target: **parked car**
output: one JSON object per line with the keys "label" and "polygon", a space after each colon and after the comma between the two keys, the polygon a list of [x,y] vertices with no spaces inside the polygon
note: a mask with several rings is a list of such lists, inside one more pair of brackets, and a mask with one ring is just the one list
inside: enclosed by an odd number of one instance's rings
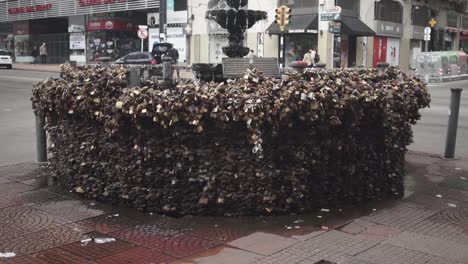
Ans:
{"label": "parked car", "polygon": [[12,69],[13,61],[13,57],[10,52],[9,52],[6,50],[0,50],[0,66],[6,66],[7,69]]}
{"label": "parked car", "polygon": [[174,46],[170,43],[155,43],[152,48],[152,54],[155,58],[157,62],[157,64],[161,64],[162,62],[162,57],[167,54],[167,52]]}
{"label": "parked car", "polygon": [[117,60],[112,64],[116,64],[120,65],[129,64],[139,64],[154,65],[158,63],[152,54],[148,52],[132,52]]}

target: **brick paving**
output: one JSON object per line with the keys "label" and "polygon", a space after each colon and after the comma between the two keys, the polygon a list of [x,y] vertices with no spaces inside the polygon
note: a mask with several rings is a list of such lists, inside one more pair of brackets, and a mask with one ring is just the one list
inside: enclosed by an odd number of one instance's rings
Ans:
{"label": "brick paving", "polygon": [[[278,263],[317,264],[320,260],[344,264],[468,264],[468,160],[447,161],[426,154],[408,153],[407,158],[407,173],[412,183],[408,193],[404,200],[373,204],[358,210],[348,209],[338,212],[319,212],[293,216],[228,218],[202,217],[184,217],[175,219],[169,217],[139,213],[132,209],[113,207],[109,205],[82,199],[57,186],[50,186],[47,170],[39,164],[25,163],[0,167],[0,253],[15,252],[16,258],[0,258],[0,264],[9,263],[59,264],[88,263],[92,264],[155,263],[259,264]],[[90,238],[114,238],[115,241],[99,244],[94,241],[81,242]]]}

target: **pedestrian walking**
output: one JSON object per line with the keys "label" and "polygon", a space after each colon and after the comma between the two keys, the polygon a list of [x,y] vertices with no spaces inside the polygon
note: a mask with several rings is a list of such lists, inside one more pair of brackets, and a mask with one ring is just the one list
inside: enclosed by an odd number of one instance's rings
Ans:
{"label": "pedestrian walking", "polygon": [[178,65],[179,55],[178,50],[173,47],[171,47],[167,54],[170,58],[172,58],[173,69],[175,69],[177,73],[177,78],[180,78],[180,73]]}
{"label": "pedestrian walking", "polygon": [[33,62],[31,63],[35,64],[37,63],[39,55],[39,50],[37,46],[38,45],[34,45],[33,49],[31,53],[32,58],[33,56]]}
{"label": "pedestrian walking", "polygon": [[304,54],[303,61],[304,62],[306,62],[308,67],[312,67],[315,64],[313,59],[312,56],[312,49],[311,50],[310,48],[308,52]]}
{"label": "pedestrian walking", "polygon": [[46,64],[47,63],[47,59],[48,53],[46,43],[44,43],[40,46],[39,51],[39,53],[41,58],[41,62],[42,64]]}

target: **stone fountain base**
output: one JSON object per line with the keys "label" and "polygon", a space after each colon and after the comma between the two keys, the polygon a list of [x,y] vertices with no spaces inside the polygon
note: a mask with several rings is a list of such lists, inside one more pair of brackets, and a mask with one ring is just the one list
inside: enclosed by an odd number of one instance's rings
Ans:
{"label": "stone fountain base", "polygon": [[192,64],[192,70],[195,76],[195,78],[204,82],[221,82],[224,80],[223,73],[223,66],[222,64],[200,63],[194,63],[196,64]]}

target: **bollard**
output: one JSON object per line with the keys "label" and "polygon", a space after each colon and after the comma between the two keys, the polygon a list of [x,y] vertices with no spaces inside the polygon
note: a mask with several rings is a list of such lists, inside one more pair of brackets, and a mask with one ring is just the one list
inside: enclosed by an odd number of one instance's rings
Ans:
{"label": "bollard", "polygon": [[141,71],[139,66],[134,66],[136,67],[131,67],[129,73],[128,83],[129,87],[138,87],[140,84],[140,77]]}
{"label": "bollard", "polygon": [[37,157],[37,161],[40,162],[46,162],[47,160],[47,153],[46,132],[44,128],[45,126],[45,116],[36,114],[35,118],[36,124],[36,141]]}
{"label": "bollard", "polygon": [[173,73],[172,64],[172,58],[170,57],[163,57],[163,80],[165,88],[169,89],[173,88],[173,81],[172,77]]}
{"label": "bollard", "polygon": [[455,150],[457,133],[459,113],[460,103],[462,88],[451,88],[451,94],[449,118],[447,133],[446,144],[444,158],[454,158],[455,154]]}

